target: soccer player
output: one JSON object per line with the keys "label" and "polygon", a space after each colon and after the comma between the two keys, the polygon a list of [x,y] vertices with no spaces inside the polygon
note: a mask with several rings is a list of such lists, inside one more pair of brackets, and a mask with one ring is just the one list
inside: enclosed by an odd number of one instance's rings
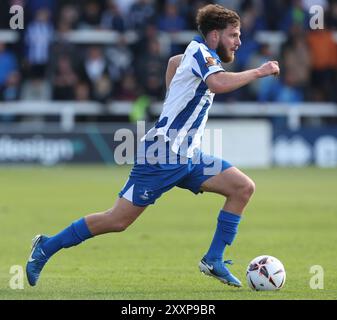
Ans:
{"label": "soccer player", "polygon": [[188,46],[183,55],[172,57],[169,61],[166,74],[167,94],[160,117],[155,125],[142,139],[133,169],[114,206],[105,212],[92,214],[78,220],[54,236],[37,235],[33,240],[32,250],[26,268],[29,284],[35,286],[42,269],[47,261],[60,249],[75,246],[92,237],[111,232],[121,232],[134,222],[142,212],[165,192],[176,186],[187,189],[196,194],[200,192],[213,192],[225,197],[225,202],[218,215],[216,229],[210,247],[199,263],[200,271],[232,286],[240,287],[241,283],[229,270],[227,266],[231,261],[223,261],[225,247],[232,244],[237,232],[242,213],[253,193],[255,188],[254,182],[238,169],[225,161],[202,153],[199,148],[210,108],[215,94],[231,92],[261,77],[280,74],[277,61],[270,61],[257,68],[237,73],[224,71],[221,62],[229,63],[234,60],[236,50],[240,47],[240,19],[237,13],[218,5],[208,5],[198,10],[196,19],[200,35],[195,37]]}

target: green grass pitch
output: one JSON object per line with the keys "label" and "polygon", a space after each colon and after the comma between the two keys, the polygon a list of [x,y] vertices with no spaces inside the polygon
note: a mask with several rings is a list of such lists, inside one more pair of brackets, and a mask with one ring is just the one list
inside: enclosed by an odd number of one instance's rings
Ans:
{"label": "green grass pitch", "polygon": [[[36,233],[54,234],[76,219],[89,213],[101,211],[111,206],[128,175],[130,167],[69,166],[52,168],[30,167],[0,167],[0,228],[1,232],[0,253],[0,299],[204,299],[337,299],[337,170],[312,168],[298,169],[243,170],[255,180],[257,187],[256,192],[244,215],[236,241],[226,251],[225,257],[233,259],[235,263],[231,268],[232,272],[243,281],[244,286],[240,289],[229,287],[200,273],[197,266],[200,259],[207,249],[212,238],[218,212],[224,201],[222,197],[212,194],[194,195],[188,191],[176,188],[162,196],[156,204],[147,209],[139,219],[127,231],[94,238],[77,247],[61,251],[51,259],[44,269],[37,287],[30,288],[25,278],[24,289],[10,289],[10,268],[14,265],[24,266],[30,250],[31,239]],[[278,292],[253,292],[248,288],[245,278],[246,267],[251,259],[264,253],[278,257],[284,264],[287,274],[286,286]],[[315,275],[310,272],[310,267],[318,264],[324,268],[324,289],[310,289],[310,279]]]}

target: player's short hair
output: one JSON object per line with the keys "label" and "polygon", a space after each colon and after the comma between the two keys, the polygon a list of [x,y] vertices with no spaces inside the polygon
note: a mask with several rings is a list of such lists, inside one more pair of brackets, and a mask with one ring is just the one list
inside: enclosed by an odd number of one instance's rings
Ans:
{"label": "player's short hair", "polygon": [[209,4],[199,9],[197,13],[196,20],[198,31],[205,37],[210,31],[215,30],[220,30],[225,29],[229,25],[237,26],[240,25],[240,17],[236,12],[223,7],[223,6],[216,4]]}

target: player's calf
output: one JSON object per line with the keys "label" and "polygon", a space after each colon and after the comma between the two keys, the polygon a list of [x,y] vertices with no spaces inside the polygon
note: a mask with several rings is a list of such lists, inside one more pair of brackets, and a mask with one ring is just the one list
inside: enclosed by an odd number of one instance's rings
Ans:
{"label": "player's calf", "polygon": [[85,218],[87,223],[88,227],[93,235],[98,235],[111,232],[121,232],[127,229],[138,217],[145,209],[147,207],[141,207],[133,205],[131,202],[123,198],[119,198],[116,202],[114,207],[102,213],[98,213],[89,215]]}
{"label": "player's calf", "polygon": [[113,209],[111,209],[104,213],[104,217],[106,221],[106,227],[109,231],[110,232],[122,232],[126,230],[130,225],[133,221],[129,221],[131,220],[123,217],[116,217],[114,213]]}

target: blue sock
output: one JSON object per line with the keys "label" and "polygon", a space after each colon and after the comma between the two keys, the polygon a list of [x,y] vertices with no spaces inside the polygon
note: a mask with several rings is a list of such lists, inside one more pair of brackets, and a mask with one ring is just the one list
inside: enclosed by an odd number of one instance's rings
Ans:
{"label": "blue sock", "polygon": [[236,235],[238,227],[241,217],[232,213],[221,210],[218,217],[218,221],[216,229],[210,248],[205,256],[206,260],[214,261],[215,260],[222,260],[224,252],[226,245],[231,245]]}
{"label": "blue sock", "polygon": [[84,218],[76,221],[56,235],[49,238],[43,243],[42,248],[47,257],[51,256],[61,249],[64,248],[68,248],[77,245],[93,236],[88,228]]}

